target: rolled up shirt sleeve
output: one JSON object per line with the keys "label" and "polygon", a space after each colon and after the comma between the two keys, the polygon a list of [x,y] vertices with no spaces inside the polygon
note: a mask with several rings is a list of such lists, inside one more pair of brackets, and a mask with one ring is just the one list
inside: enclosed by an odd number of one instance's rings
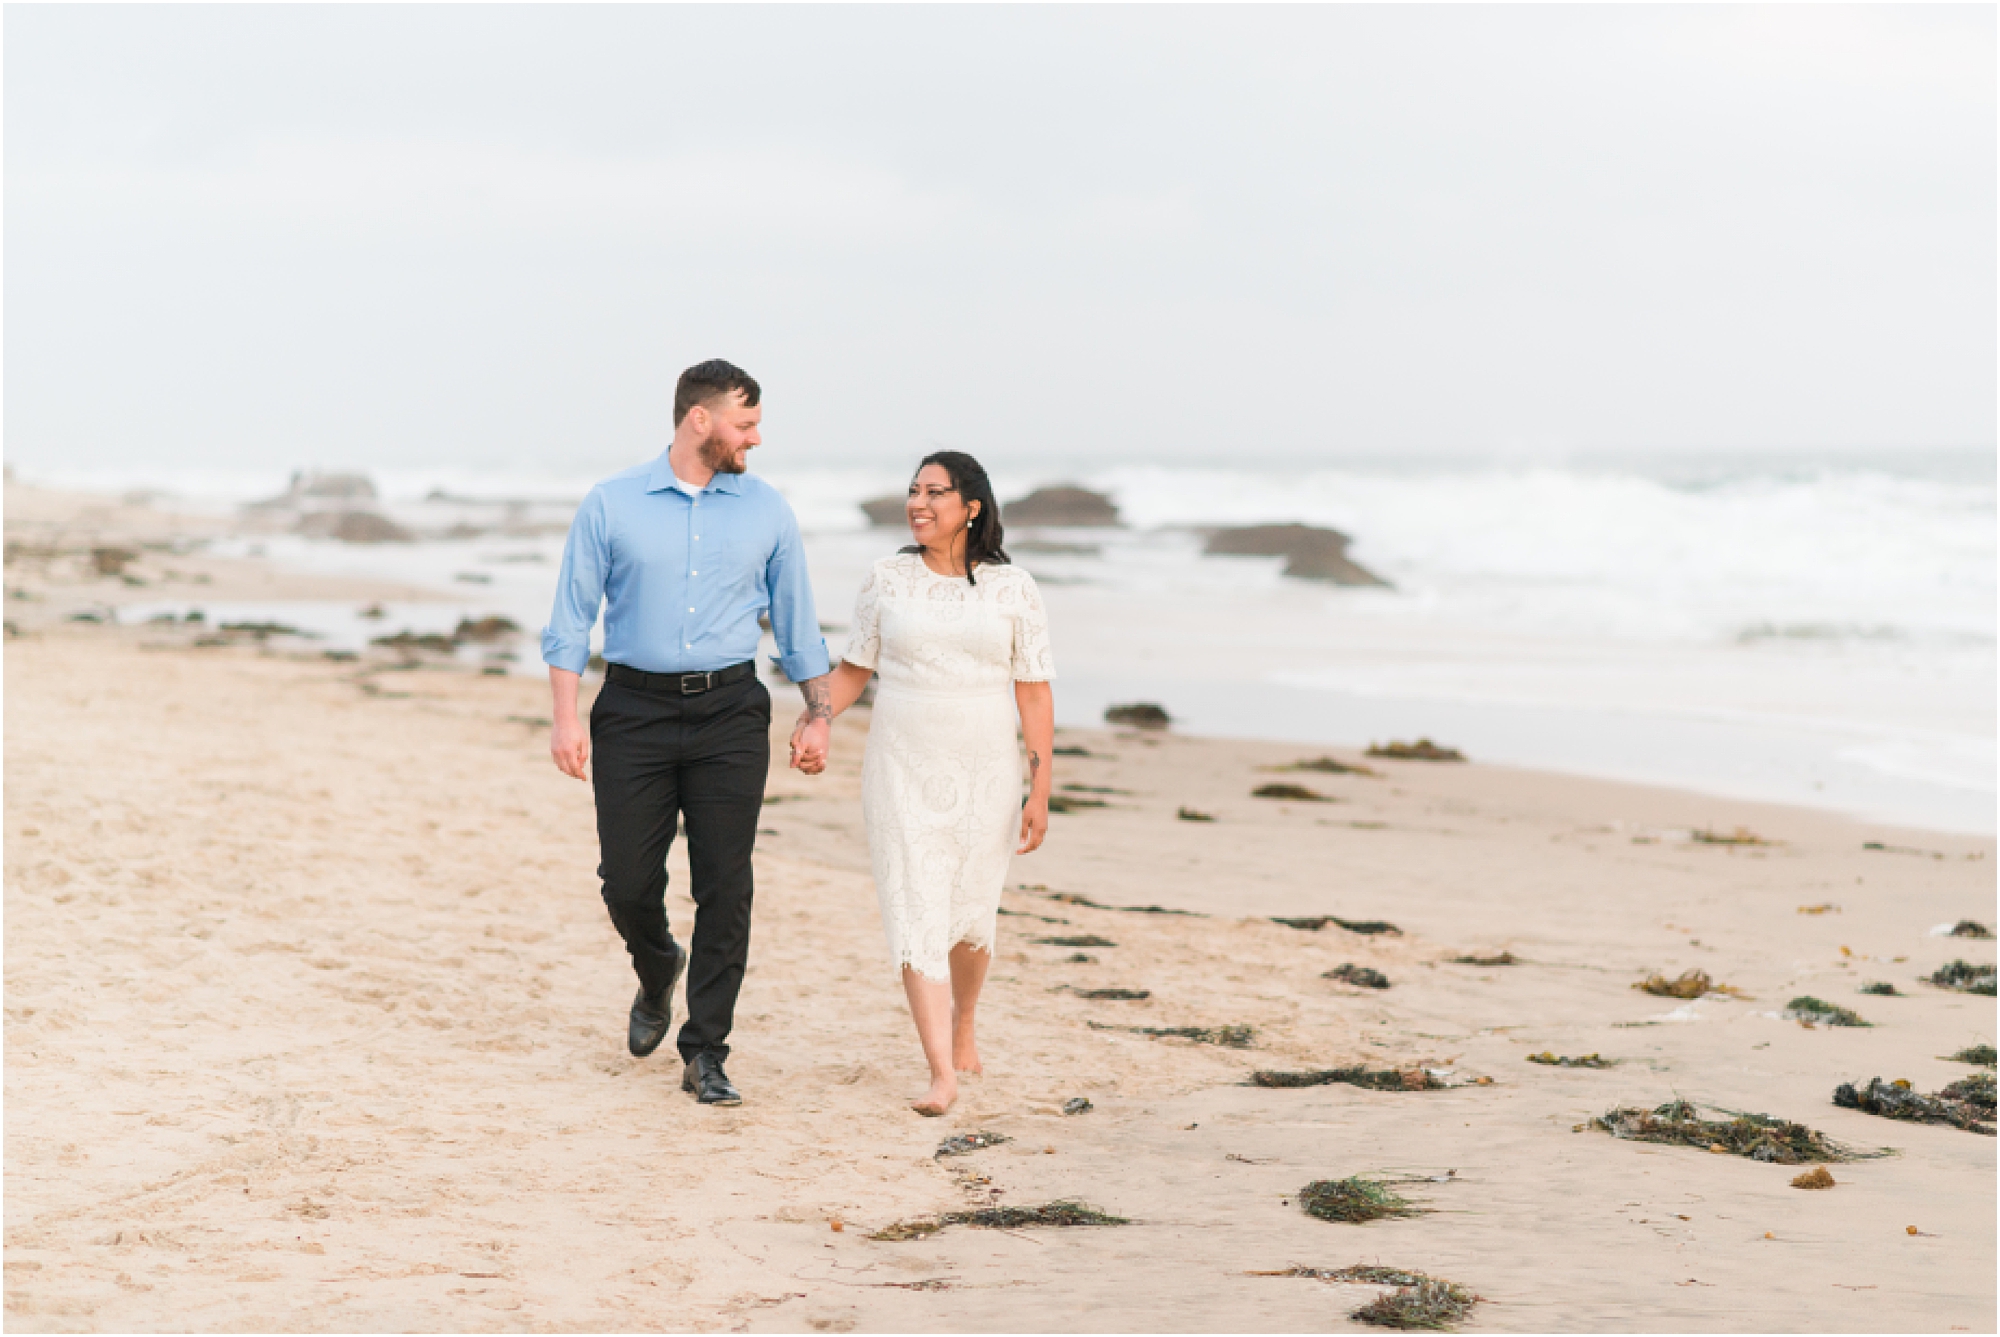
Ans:
{"label": "rolled up shirt sleeve", "polygon": [[609,566],[607,509],[601,489],[593,489],[579,508],[567,537],[550,620],[541,637],[542,658],[549,666],[582,674],[589,665],[591,633],[598,619]]}
{"label": "rolled up shirt sleeve", "polygon": [[831,670],[830,658],[819,628],[802,541],[795,518],[785,506],[780,532],[767,566],[766,576],[773,636],[779,653],[775,657],[789,680],[799,682],[823,676]]}

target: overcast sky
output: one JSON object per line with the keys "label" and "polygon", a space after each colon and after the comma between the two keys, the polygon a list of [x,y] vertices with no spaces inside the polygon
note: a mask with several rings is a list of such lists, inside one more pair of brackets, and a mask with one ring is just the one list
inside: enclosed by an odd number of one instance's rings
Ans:
{"label": "overcast sky", "polygon": [[650,456],[664,444],[674,375],[701,357],[729,356],[766,385],[767,467],[897,459],[942,443],[998,459],[1328,460],[1353,455],[1994,447],[1996,424],[1995,12],[1993,7],[1583,7],[112,7],[12,5],[5,12],[5,429],[8,460],[27,467],[438,465],[587,472]]}

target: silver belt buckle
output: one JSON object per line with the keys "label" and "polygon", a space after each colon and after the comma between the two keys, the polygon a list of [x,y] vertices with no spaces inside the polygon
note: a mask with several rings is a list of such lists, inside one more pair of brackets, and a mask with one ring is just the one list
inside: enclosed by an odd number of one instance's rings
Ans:
{"label": "silver belt buckle", "polygon": [[699,694],[712,688],[714,675],[711,671],[710,672],[684,673],[680,675],[680,690],[683,695]]}

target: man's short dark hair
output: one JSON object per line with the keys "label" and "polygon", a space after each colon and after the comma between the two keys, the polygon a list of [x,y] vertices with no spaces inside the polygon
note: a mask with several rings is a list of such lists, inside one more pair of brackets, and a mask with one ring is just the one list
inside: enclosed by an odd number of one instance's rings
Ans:
{"label": "man's short dark hair", "polygon": [[723,359],[711,359],[689,368],[682,373],[676,386],[672,424],[677,428],[692,408],[698,405],[708,405],[735,392],[741,392],[745,406],[755,407],[760,403],[761,391],[757,381],[740,368]]}

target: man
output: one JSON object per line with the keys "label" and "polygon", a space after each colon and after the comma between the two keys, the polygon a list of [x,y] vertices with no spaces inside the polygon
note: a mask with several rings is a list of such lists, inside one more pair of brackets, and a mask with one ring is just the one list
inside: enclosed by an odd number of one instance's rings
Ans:
{"label": "man", "polygon": [[[653,1053],[670,1029],[672,987],[688,966],[687,1018],[677,1037],[685,1089],[710,1106],[742,1103],[722,1066],[746,963],[753,893],[752,854],[769,762],[770,696],[754,674],[760,615],[768,612],[785,675],[800,685],[807,707],[792,737],[792,764],[816,773],[824,764],[830,735],[829,658],[819,631],[797,523],[786,501],[769,485],[744,473],[747,452],[760,444],[760,386],[742,370],[718,358],[687,369],[676,384],[672,446],[658,459],[603,480],[581,504],[567,539],[552,617],[541,641],[554,695],[552,754],[562,772],[583,780],[592,751],[603,899],[631,957],[640,985],[629,1014],[628,1045],[635,1057]],[[665,859],[680,818],[685,818],[695,914],[690,953],[672,939],[664,912]],[[588,736],[578,718],[576,697],[600,603],[604,604],[606,680],[592,707]]]}

